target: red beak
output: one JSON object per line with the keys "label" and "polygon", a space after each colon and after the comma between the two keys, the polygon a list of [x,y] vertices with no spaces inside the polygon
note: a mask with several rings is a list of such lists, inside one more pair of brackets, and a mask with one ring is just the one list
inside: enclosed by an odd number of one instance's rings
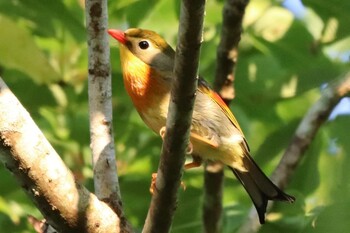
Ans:
{"label": "red beak", "polygon": [[122,31],[121,30],[109,29],[108,32],[113,38],[117,39],[120,43],[125,44],[126,44],[127,40],[125,36],[125,33]]}

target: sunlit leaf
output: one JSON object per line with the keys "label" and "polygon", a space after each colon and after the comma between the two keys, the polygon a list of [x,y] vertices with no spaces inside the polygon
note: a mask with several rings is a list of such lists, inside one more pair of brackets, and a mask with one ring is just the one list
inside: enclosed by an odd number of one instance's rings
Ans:
{"label": "sunlit leaf", "polygon": [[265,39],[272,42],[277,40],[281,38],[284,35],[291,25],[293,20],[293,15],[287,10],[281,7],[270,7],[269,9],[264,12],[264,13],[259,19],[254,26],[254,27],[256,34],[260,35]]}
{"label": "sunlit leaf", "polygon": [[324,19],[335,18],[338,20],[339,26],[336,34],[338,38],[342,38],[349,35],[349,28],[347,22],[349,22],[350,20],[350,16],[348,12],[350,8],[350,2],[347,0],[336,0],[332,1],[324,0],[306,0],[302,2],[307,6],[311,8]]}
{"label": "sunlit leaf", "polygon": [[58,81],[60,78],[56,72],[50,65],[46,57],[43,52],[39,49],[33,40],[33,38],[28,31],[20,27],[13,21],[3,16],[0,16],[0,28],[7,33],[1,34],[0,41],[0,63],[5,66],[11,68],[17,69],[27,74],[34,80],[38,83],[49,83],[54,81]]}
{"label": "sunlit leaf", "polygon": [[46,37],[55,37],[63,31],[67,31],[79,41],[83,41],[86,37],[85,30],[83,24],[83,8],[79,7],[76,0],[71,6],[72,9],[75,8],[74,12],[70,11],[62,1],[48,1],[43,4],[42,2],[34,0],[0,1],[0,13],[4,14],[16,19],[25,19],[30,22],[25,22],[31,27],[32,27],[35,34]]}

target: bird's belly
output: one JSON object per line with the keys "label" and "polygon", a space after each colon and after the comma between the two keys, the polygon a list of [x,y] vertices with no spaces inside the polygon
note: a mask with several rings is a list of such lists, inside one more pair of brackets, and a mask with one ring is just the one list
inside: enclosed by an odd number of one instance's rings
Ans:
{"label": "bird's belly", "polygon": [[155,98],[153,101],[143,108],[139,108],[137,109],[141,117],[148,127],[154,131],[155,133],[159,134],[160,129],[166,125],[167,112],[168,112],[169,99],[166,95],[161,98]]}
{"label": "bird's belly", "polygon": [[170,83],[166,80],[161,77],[156,71],[147,66],[143,66],[139,65],[136,69],[127,69],[128,71],[132,70],[134,72],[125,73],[123,74],[124,82],[125,87],[128,93],[131,98],[134,105],[139,114],[148,127],[152,129],[154,132],[159,133],[159,130],[164,126],[165,126],[169,102],[170,96]]}
{"label": "bird's belly", "polygon": [[166,125],[166,117],[165,117],[161,114],[160,114],[153,110],[155,109],[148,109],[150,110],[146,110],[144,113],[140,114],[141,117],[148,127],[154,131],[155,133],[159,134],[160,129]]}
{"label": "bird's belly", "polygon": [[193,138],[191,138],[191,142],[193,146],[193,154],[200,157],[205,160],[217,161],[221,162],[226,165],[230,166],[242,171],[246,171],[242,158],[246,155],[242,146],[243,137],[237,135],[229,138],[222,138],[221,142],[215,147],[206,143],[200,141]]}

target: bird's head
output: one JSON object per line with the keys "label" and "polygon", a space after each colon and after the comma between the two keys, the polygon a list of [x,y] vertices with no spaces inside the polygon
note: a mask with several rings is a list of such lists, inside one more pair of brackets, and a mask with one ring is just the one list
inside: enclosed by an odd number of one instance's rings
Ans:
{"label": "bird's head", "polygon": [[107,32],[114,38],[119,41],[122,46],[120,47],[121,55],[121,60],[132,60],[136,57],[146,64],[160,72],[172,72],[174,64],[174,60],[175,52],[169,45],[161,36],[154,32],[149,30],[145,30],[136,28],[131,28],[124,32],[119,30],[111,29]]}

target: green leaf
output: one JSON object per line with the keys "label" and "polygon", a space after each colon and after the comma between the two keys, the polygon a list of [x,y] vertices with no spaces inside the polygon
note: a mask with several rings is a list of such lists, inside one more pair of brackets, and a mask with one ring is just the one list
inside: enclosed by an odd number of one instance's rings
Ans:
{"label": "green leaf", "polygon": [[281,7],[271,7],[264,12],[264,13],[255,24],[253,27],[257,35],[260,35],[265,39],[269,41],[275,41],[281,38],[289,29],[293,21],[293,15],[287,10]]}
{"label": "green leaf", "polygon": [[349,214],[350,202],[346,200],[339,202],[329,205],[322,209],[321,213],[315,218],[313,220],[303,231],[305,233],[314,233],[345,232],[350,232],[350,225],[348,224]]}
{"label": "green leaf", "polygon": [[54,82],[59,80],[60,76],[56,72],[49,63],[47,58],[42,51],[38,48],[29,32],[24,29],[20,27],[13,21],[5,17],[0,15],[0,28],[7,33],[2,33],[0,40],[0,63],[8,68],[17,69],[27,74],[36,82],[41,84]]}
{"label": "green leaf", "polygon": [[23,0],[13,1],[0,1],[0,13],[7,15],[15,19],[26,19],[28,24],[33,30],[36,35],[55,38],[63,31],[67,31],[78,41],[84,41],[86,34],[83,22],[83,8],[78,5],[77,1],[72,2],[75,4],[70,4],[70,9],[68,9],[66,4],[62,1],[46,1],[45,4],[36,0]]}
{"label": "green leaf", "polygon": [[346,37],[346,38],[324,47],[324,49],[325,53],[336,60],[344,62],[349,61],[350,57],[350,37]]}
{"label": "green leaf", "polygon": [[[176,25],[178,22],[178,17],[176,9],[178,9],[180,6],[179,2],[174,0],[169,2],[170,1],[161,0],[156,3],[158,4],[153,5],[152,10],[144,20],[137,25],[141,28],[144,28],[154,30],[161,34],[170,44],[175,44],[173,39],[177,38],[178,27],[169,27],[169,25]],[[157,27],[154,26],[154,22],[157,22]]]}
{"label": "green leaf", "polygon": [[350,6],[350,1],[346,0],[335,0],[331,1],[327,0],[306,0],[302,2],[307,6],[313,9],[325,22],[325,24],[328,20],[335,19],[336,19],[337,23],[337,28],[336,37],[339,39],[349,35],[349,27],[348,22],[350,22],[350,16],[349,12]]}
{"label": "green leaf", "polygon": [[292,77],[296,77],[296,94],[301,93],[313,88],[318,87],[322,84],[329,81],[344,71],[348,67],[332,63],[332,61],[320,51],[315,51],[312,49],[313,43],[313,38],[301,22],[294,21],[288,32],[279,40],[272,43],[266,41],[261,38],[256,38],[258,43],[260,43],[268,49],[269,55],[272,55],[279,63],[286,73],[284,82],[289,82]]}

